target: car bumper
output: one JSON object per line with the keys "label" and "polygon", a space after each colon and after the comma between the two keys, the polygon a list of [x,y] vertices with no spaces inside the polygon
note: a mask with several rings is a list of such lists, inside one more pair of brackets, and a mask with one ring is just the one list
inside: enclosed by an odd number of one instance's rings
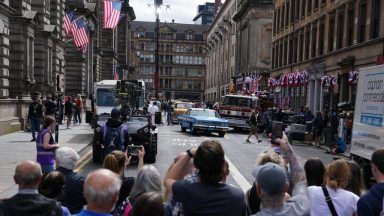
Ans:
{"label": "car bumper", "polygon": [[232,130],[232,128],[223,126],[216,126],[200,125],[193,125],[193,128],[201,131],[217,131],[226,132]]}
{"label": "car bumper", "polygon": [[229,120],[229,124],[228,122],[229,127],[236,128],[240,128],[249,129],[250,127],[248,123],[247,124],[247,120],[243,119],[227,118],[225,119]]}

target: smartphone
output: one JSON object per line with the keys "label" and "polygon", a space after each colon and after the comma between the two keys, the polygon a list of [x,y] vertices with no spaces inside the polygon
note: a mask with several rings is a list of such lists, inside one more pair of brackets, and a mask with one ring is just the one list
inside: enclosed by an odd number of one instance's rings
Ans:
{"label": "smartphone", "polygon": [[132,145],[128,145],[127,148],[127,153],[132,156],[138,156],[139,152],[139,148],[140,150],[141,146]]}

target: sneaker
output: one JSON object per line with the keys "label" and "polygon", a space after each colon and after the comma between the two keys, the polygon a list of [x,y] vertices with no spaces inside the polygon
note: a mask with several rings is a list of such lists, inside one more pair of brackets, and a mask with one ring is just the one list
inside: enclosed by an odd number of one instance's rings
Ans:
{"label": "sneaker", "polygon": [[263,141],[262,140],[258,140],[259,143]]}
{"label": "sneaker", "polygon": [[34,142],[37,140],[34,138],[33,138],[29,141]]}
{"label": "sneaker", "polygon": [[250,142],[249,138],[248,140],[247,138],[246,142]]}
{"label": "sneaker", "polygon": [[67,125],[66,129],[70,129],[69,125],[68,127]]}

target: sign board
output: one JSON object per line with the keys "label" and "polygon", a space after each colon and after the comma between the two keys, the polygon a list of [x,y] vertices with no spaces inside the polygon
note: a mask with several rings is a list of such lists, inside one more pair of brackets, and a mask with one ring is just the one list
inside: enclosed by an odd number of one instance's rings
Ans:
{"label": "sign board", "polygon": [[351,153],[353,154],[370,160],[372,153],[378,149],[384,148],[384,130],[383,125],[384,103],[384,65],[365,68],[359,70],[359,77],[355,108],[355,112],[353,126],[352,142]]}

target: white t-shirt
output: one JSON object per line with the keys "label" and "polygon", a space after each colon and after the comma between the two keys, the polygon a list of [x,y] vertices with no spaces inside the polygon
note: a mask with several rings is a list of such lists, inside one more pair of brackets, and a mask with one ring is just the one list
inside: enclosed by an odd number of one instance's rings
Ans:
{"label": "white t-shirt", "polygon": [[160,110],[158,108],[156,105],[153,105],[148,107],[148,112],[152,114],[153,115]]}
{"label": "white t-shirt", "polygon": [[[357,204],[359,197],[355,194],[349,191],[340,188],[340,189],[335,190],[331,188],[327,187],[328,192],[331,198],[332,198],[332,202],[335,208],[338,215],[341,216],[352,216],[356,212],[357,208]],[[331,213],[325,198],[322,188],[318,186],[308,186],[310,205],[311,203],[311,216],[318,216],[331,215]]]}

